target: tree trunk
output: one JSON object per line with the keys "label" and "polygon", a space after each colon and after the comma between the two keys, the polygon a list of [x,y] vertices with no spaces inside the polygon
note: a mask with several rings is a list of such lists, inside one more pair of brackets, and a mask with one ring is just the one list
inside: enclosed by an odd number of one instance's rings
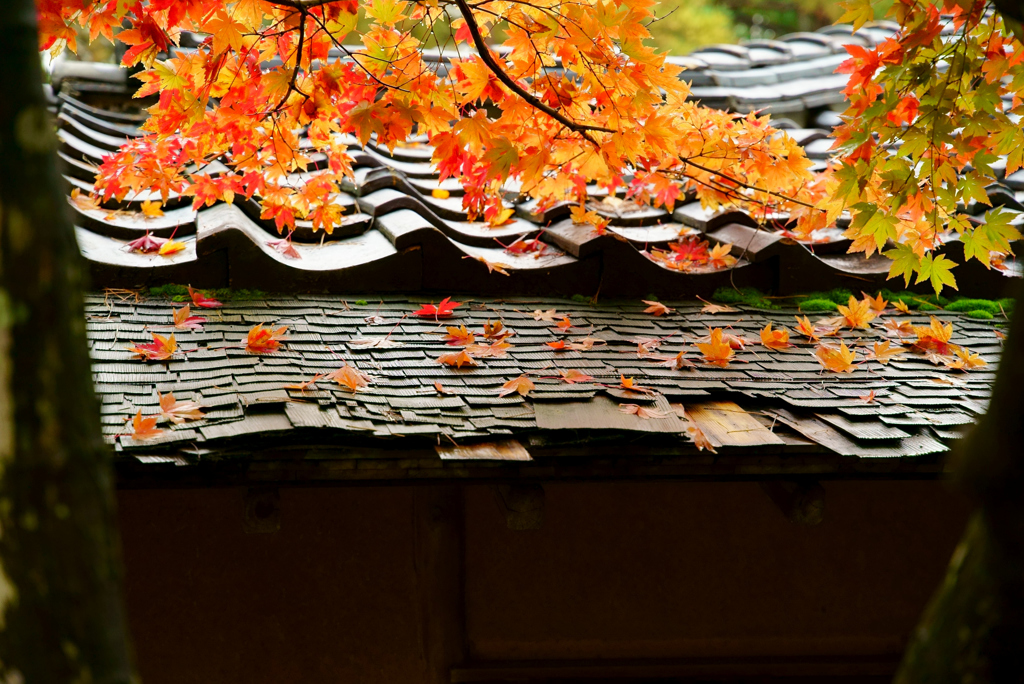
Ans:
{"label": "tree trunk", "polygon": [[115,526],[110,454],[102,439],[87,350],[81,294],[82,268],[56,166],[53,122],[45,107],[33,0],[8,0],[0,13],[0,48],[4,57],[0,75],[0,471],[0,681],[30,684],[89,682],[96,684],[126,683],[133,680],[120,584],[119,541]]}
{"label": "tree trunk", "polygon": [[945,580],[932,599],[915,632],[895,681],[899,684],[998,684],[1024,682],[1024,452],[1024,308],[1013,319],[988,411],[954,455],[956,480],[978,504],[951,562]]}

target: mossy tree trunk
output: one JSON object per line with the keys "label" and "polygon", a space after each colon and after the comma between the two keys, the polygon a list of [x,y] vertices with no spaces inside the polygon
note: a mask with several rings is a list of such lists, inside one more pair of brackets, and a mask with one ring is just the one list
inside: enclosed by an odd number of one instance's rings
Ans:
{"label": "mossy tree trunk", "polygon": [[971,496],[978,505],[953,556],[944,581],[932,599],[913,636],[896,679],[897,684],[1009,684],[1024,682],[1024,307],[1014,317],[987,413],[953,456],[957,481]]}
{"label": "mossy tree trunk", "polygon": [[133,680],[120,585],[119,539],[116,534],[109,449],[102,440],[85,339],[80,260],[56,168],[53,120],[45,109],[34,0],[6,0],[0,13],[0,272],[0,672],[0,681],[39,684],[78,682],[98,684],[126,683]]}

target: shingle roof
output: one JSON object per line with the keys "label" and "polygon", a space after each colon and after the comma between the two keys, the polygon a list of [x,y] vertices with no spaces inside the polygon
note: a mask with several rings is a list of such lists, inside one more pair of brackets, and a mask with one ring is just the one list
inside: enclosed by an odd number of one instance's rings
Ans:
{"label": "shingle roof", "polygon": [[[708,294],[724,284],[749,285],[783,294],[835,286],[880,287],[891,266],[887,258],[845,254],[850,243],[835,229],[813,244],[800,244],[774,231],[786,217],[770,219],[767,230],[756,230],[757,221],[737,210],[712,215],[690,197],[670,212],[602,201],[603,193],[594,188],[593,207],[610,219],[609,234],[599,237],[589,225],[572,225],[567,202],[539,213],[534,202],[507,195],[516,212],[514,222],[496,229],[467,220],[457,180],[438,183],[428,143],[417,139],[390,152],[371,143],[362,149],[352,138],[355,177],[338,201],[345,207],[346,221],[328,237],[300,221],[293,240],[300,259],[287,257],[269,244],[280,238],[270,222],[260,220],[260,205],[255,199],[193,212],[189,198],[171,196],[162,218],[144,218],[138,210],[144,195],[98,211],[73,208],[79,242],[98,284],[125,287],[174,282],[206,287],[259,287],[336,292],[429,290],[472,293],[569,294],[600,292],[613,296]],[[804,146],[810,158],[823,166],[831,148],[830,128],[839,118],[830,107],[841,104],[845,76],[833,74],[850,41],[873,45],[892,33],[895,27],[881,22],[844,36],[840,27],[740,45],[712,46],[676,60],[688,65],[694,96],[707,104],[740,111],[763,110],[776,114],[775,122]],[[95,165],[126,138],[136,135],[145,115],[112,109],[119,99],[111,93],[114,74],[102,71],[92,80],[77,66],[58,100],[60,149],[69,188],[91,191]],[[643,256],[646,249],[662,248],[681,235],[695,235],[712,243],[730,243],[738,265],[726,271],[680,272]],[[1004,289],[1005,274],[972,261],[964,263],[961,244],[954,240],[943,247],[959,265],[957,272],[962,294],[991,296]],[[185,242],[185,250],[169,258],[128,252],[124,244],[148,231],[159,237],[174,235]],[[1024,170],[1005,178],[1002,191],[989,190],[994,202],[1020,209],[1024,196]],[[547,246],[543,255],[511,253],[504,248],[518,239],[538,237]],[[490,274],[485,261],[499,264],[511,275]],[[1021,275],[1019,264],[1008,259],[1006,275]],[[443,188],[451,195],[440,200],[431,193]]]}
{"label": "shingle roof", "polygon": [[[634,301],[590,305],[559,299],[473,299],[442,322],[414,317],[422,298],[367,296],[366,304],[336,297],[296,295],[238,302],[200,312],[208,317],[201,331],[173,330],[169,300],[93,295],[87,301],[87,324],[106,436],[115,443],[123,467],[170,463],[192,466],[194,472],[245,465],[273,474],[296,468],[347,477],[493,477],[497,466],[524,472],[548,468],[552,477],[602,463],[620,477],[623,468],[660,474],[701,470],[754,474],[759,467],[775,472],[937,472],[936,455],[984,410],[1001,348],[994,324],[943,312],[938,315],[954,325],[953,341],[979,353],[990,365],[968,373],[953,372],[911,352],[888,363],[864,362],[852,374],[824,372],[813,356],[813,345],[793,335],[794,348],[775,352],[757,343],[763,325],[792,327],[795,310],[702,313],[699,301],[669,303],[675,312],[655,318]],[[479,366],[453,369],[436,362],[441,354],[458,350],[444,343],[445,325],[465,326],[479,335],[487,320],[500,321],[514,333],[501,356],[479,359]],[[158,413],[158,392],[206,406],[203,420],[172,426],[159,438],[136,442],[129,436],[131,415]],[[693,343],[713,326],[752,341],[724,369],[702,364]],[[175,333],[180,354],[167,363],[134,361],[126,346],[151,340],[150,332]],[[243,350],[247,331],[257,323],[288,327],[288,340],[278,352],[254,355]],[[347,364],[371,376],[371,383],[355,393],[326,379],[307,391],[285,388]],[[881,325],[842,335],[862,360],[874,341],[889,339]],[[718,456],[699,455],[688,441],[682,408],[718,448]],[[536,384],[530,394],[498,396],[504,383],[525,374]],[[564,338],[571,342],[589,338],[602,340],[586,351],[557,351],[544,344]],[[685,349],[697,366],[679,370],[658,362]],[[554,309],[574,326],[566,332],[533,313]],[[622,404],[646,407],[665,417],[644,418],[621,411]],[[573,369],[593,379],[568,384],[559,376]],[[621,389],[621,376],[632,377],[642,391]],[[496,458],[494,443],[518,441]],[[926,315],[897,318],[927,325]]]}

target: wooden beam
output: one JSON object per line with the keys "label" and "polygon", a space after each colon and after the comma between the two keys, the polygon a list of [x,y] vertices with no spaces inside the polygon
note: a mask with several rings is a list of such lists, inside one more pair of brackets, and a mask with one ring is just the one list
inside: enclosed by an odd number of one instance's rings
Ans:
{"label": "wooden beam", "polygon": [[820,524],[824,518],[824,503],[825,490],[817,480],[801,480],[767,480],[760,483],[761,488],[789,520],[795,523],[809,526]]}
{"label": "wooden beam", "polygon": [[495,487],[497,502],[505,518],[508,529],[519,531],[539,529],[543,525],[545,502],[545,493],[542,485],[535,483],[519,483],[517,484],[500,484]]}
{"label": "wooden beam", "polygon": [[420,638],[420,654],[425,672],[424,681],[430,684],[444,684],[448,682],[452,667],[465,661],[466,651],[464,593],[464,503],[462,487],[458,485],[419,486],[413,491],[414,525],[414,555],[413,562],[418,595],[417,610]]}

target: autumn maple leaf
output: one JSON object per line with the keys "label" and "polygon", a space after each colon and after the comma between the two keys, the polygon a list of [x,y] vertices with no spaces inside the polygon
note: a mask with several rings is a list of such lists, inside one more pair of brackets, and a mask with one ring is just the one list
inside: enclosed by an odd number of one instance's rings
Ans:
{"label": "autumn maple leaf", "polygon": [[159,252],[164,244],[169,241],[166,239],[152,236],[147,230],[145,235],[126,244],[128,251],[138,253],[150,253]]}
{"label": "autumn maple leaf", "polygon": [[723,368],[727,366],[734,354],[732,346],[723,340],[723,330],[719,328],[713,328],[710,333],[708,343],[703,343],[699,342],[695,344],[701,352],[706,363]]}
{"label": "autumn maple leaf", "polygon": [[466,346],[475,342],[475,334],[468,330],[466,326],[463,325],[459,327],[451,326],[446,327],[447,333],[444,338],[447,344],[451,346]]}
{"label": "autumn maple leaf", "polygon": [[686,351],[681,351],[674,355],[651,355],[650,359],[658,361],[658,365],[665,366],[674,370],[680,370],[684,368],[694,368],[695,366],[689,359],[685,358]]}
{"label": "autumn maple leaf", "polygon": [[557,351],[562,351],[567,350],[566,340],[562,339],[563,340],[551,341],[545,342],[544,344]]}
{"label": "autumn maple leaf", "polygon": [[165,431],[156,427],[158,416],[149,416],[143,417],[139,409],[132,420],[133,431],[131,436],[133,440],[140,441],[157,437],[163,434]]}
{"label": "autumn maple leaf", "polygon": [[658,316],[665,315],[671,313],[675,310],[668,307],[662,303],[656,301],[642,300],[643,303],[649,305],[643,312]]}
{"label": "autumn maple leaf", "polygon": [[787,330],[783,329],[773,330],[771,321],[760,332],[760,337],[762,345],[770,349],[779,350],[794,346],[789,342],[789,334]]}
{"label": "autumn maple leaf", "polygon": [[871,353],[865,358],[868,360],[874,360],[886,366],[890,360],[906,352],[906,350],[900,346],[892,347],[889,341],[888,340],[881,342],[875,342]]}
{"label": "autumn maple leaf", "polygon": [[128,348],[128,350],[140,356],[144,361],[158,361],[167,360],[173,357],[176,352],[177,344],[173,334],[166,337],[155,333],[151,333],[153,340],[151,343],[140,343]]}
{"label": "autumn maple leaf", "polygon": [[954,359],[945,363],[945,367],[955,370],[971,371],[975,368],[987,366],[987,362],[978,354],[972,352],[965,348],[959,347],[954,350]]}
{"label": "autumn maple leaf", "polygon": [[271,328],[264,328],[262,322],[249,330],[246,340],[246,351],[254,354],[271,353],[277,351],[280,347],[280,342],[282,341],[287,330],[287,326],[283,326],[275,329]]}
{"label": "autumn maple leaf", "polygon": [[862,292],[863,299],[861,300],[868,303],[872,310],[876,312],[876,314],[881,314],[886,308],[889,302],[882,297],[880,292],[874,299],[866,293]]}
{"label": "autumn maple leaf", "polygon": [[862,328],[867,328],[869,324],[876,316],[869,301],[862,300],[858,301],[851,294],[847,306],[837,305],[838,312],[843,316],[846,326],[853,329]]}
{"label": "autumn maple leaf", "polygon": [[715,304],[707,301],[700,297],[696,297],[705,303],[705,306],[701,308],[701,313],[712,314],[735,312],[739,310],[726,305]]}
{"label": "autumn maple leaf", "polygon": [[201,308],[218,308],[224,305],[221,302],[215,299],[206,297],[205,295],[189,286],[188,291],[194,305]]}
{"label": "autumn maple leaf", "polygon": [[948,356],[958,346],[948,343],[952,336],[952,323],[943,325],[941,321],[932,315],[928,326],[914,326],[913,330],[917,337],[912,347],[917,351],[926,353],[933,352],[942,356]]}
{"label": "autumn maple leaf", "polygon": [[462,303],[450,301],[450,297],[446,297],[436,307],[433,303],[424,305],[412,314],[419,317],[434,318],[444,318],[452,316],[454,309],[462,305]]}
{"label": "autumn maple leaf", "polygon": [[855,369],[854,362],[856,358],[856,353],[851,351],[843,341],[839,348],[831,347],[820,345],[815,349],[814,356],[825,369],[835,372],[843,372],[852,373]]}
{"label": "autumn maple leaf", "polygon": [[465,351],[470,355],[478,358],[495,357],[503,357],[507,355],[507,350],[514,346],[509,343],[502,340],[498,340],[489,344],[473,344],[466,346]]}
{"label": "autumn maple leaf", "polygon": [[795,317],[797,321],[796,332],[806,337],[812,341],[819,341],[818,330],[812,325],[807,316],[802,317],[796,316]]}
{"label": "autumn maple leaf", "polygon": [[596,345],[600,346],[606,344],[605,339],[586,337],[573,342],[569,343],[569,348],[576,351],[588,351]]}
{"label": "autumn maple leaf", "polygon": [[169,256],[182,251],[186,248],[185,243],[171,239],[169,239],[160,245],[158,252],[160,256]]}
{"label": "autumn maple leaf", "polygon": [[201,410],[202,406],[196,402],[190,401],[176,401],[173,393],[169,392],[166,394],[158,394],[161,414],[175,424],[179,424],[189,421],[199,420],[203,418],[203,414]]}
{"label": "autumn maple leaf", "polygon": [[521,396],[526,396],[535,388],[535,384],[524,374],[503,384],[498,393],[499,398],[516,392]]}
{"label": "autumn maple leaf", "polygon": [[884,324],[883,328],[887,336],[888,335],[893,335],[901,338],[905,336],[914,335],[914,327],[910,322],[906,321],[898,322],[893,319],[887,319]]}
{"label": "autumn maple leaf", "polygon": [[563,316],[562,319],[557,322],[557,327],[563,331],[566,331],[573,327],[573,326],[568,316]]}
{"label": "autumn maple leaf", "polygon": [[352,392],[356,392],[361,388],[367,386],[372,379],[369,375],[346,363],[341,368],[327,374],[325,378],[334,381]]}
{"label": "autumn maple leaf", "polygon": [[569,369],[567,370],[560,371],[560,379],[569,384],[580,383],[588,383],[594,380],[593,376],[588,375],[583,372],[576,369]]}
{"label": "autumn maple leaf", "polygon": [[668,417],[666,413],[658,409],[650,408],[634,404],[619,404],[619,411],[628,414],[635,415],[639,418],[646,420],[663,418]]}
{"label": "autumn maple leaf", "polygon": [[897,300],[893,302],[893,307],[903,314],[909,315],[912,313],[908,305],[901,300]]}
{"label": "autumn maple leaf", "polygon": [[708,258],[708,262],[710,266],[719,269],[727,268],[735,264],[737,259],[730,254],[732,248],[732,244],[718,244],[709,251]]}
{"label": "autumn maple leaf", "polygon": [[436,362],[449,366],[453,366],[460,369],[464,366],[474,366],[478,365],[477,361],[464,350],[460,351],[443,354],[437,358]]}
{"label": "autumn maple leaf", "polygon": [[190,315],[191,310],[189,304],[183,307],[173,311],[173,319],[174,327],[180,329],[201,329],[207,318]]}
{"label": "autumn maple leaf", "polygon": [[284,385],[283,388],[305,392],[310,390],[310,388],[314,387],[319,380],[325,377],[326,374],[316,374],[311,379],[297,383]]}
{"label": "autumn maple leaf", "polygon": [[557,311],[554,309],[544,311],[540,310],[535,310],[533,313],[533,318],[537,321],[541,321],[554,322],[555,316],[557,315]]}
{"label": "autumn maple leaf", "polygon": [[483,333],[485,338],[493,340],[498,339],[503,339],[512,335],[514,333],[510,330],[506,329],[501,321],[492,322],[489,320],[483,324]]}

